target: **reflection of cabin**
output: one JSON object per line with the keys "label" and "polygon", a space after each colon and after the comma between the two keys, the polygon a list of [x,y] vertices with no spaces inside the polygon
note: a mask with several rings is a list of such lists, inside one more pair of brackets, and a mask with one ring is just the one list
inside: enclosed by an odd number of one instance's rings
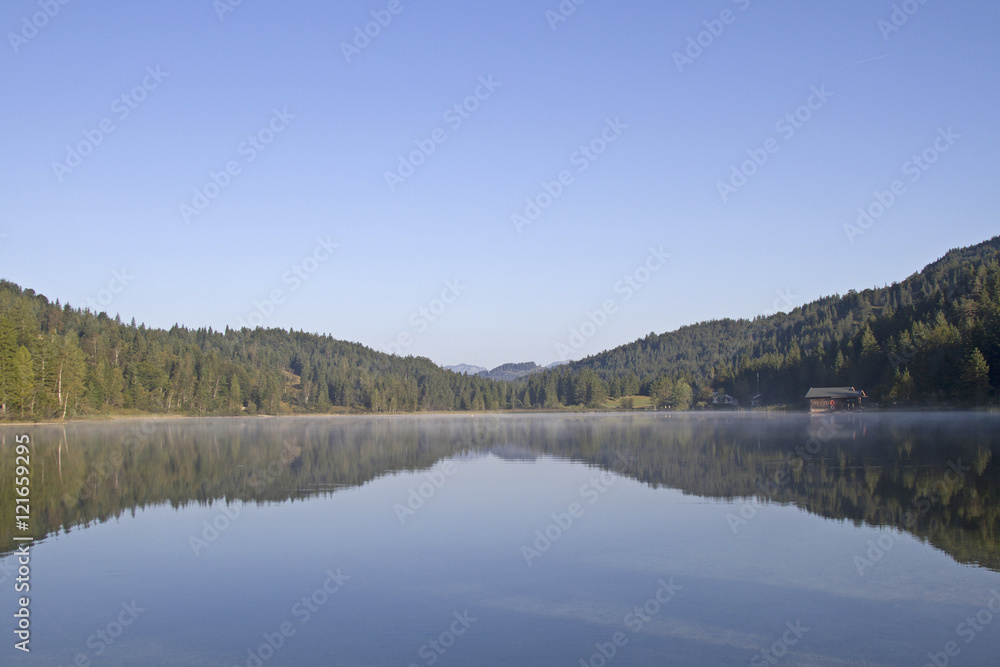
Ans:
{"label": "reflection of cabin", "polygon": [[736,398],[728,394],[721,392],[716,392],[712,398],[712,407],[719,407],[738,408],[739,402]]}
{"label": "reflection of cabin", "polygon": [[809,399],[811,412],[825,412],[860,409],[861,405],[861,399],[867,397],[862,390],[857,390],[853,387],[823,387],[810,389],[804,398]]}

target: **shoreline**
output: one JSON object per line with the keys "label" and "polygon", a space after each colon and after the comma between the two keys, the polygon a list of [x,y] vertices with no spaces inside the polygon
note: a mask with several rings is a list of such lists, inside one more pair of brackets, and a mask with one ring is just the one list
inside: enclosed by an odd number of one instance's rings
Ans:
{"label": "shoreline", "polygon": [[360,417],[392,417],[441,416],[464,417],[512,415],[595,415],[599,414],[620,416],[653,414],[661,415],[798,415],[824,416],[841,414],[866,415],[945,413],[998,414],[1000,410],[997,406],[966,408],[951,406],[935,407],[904,407],[889,409],[867,409],[856,411],[811,413],[806,409],[698,410],[677,411],[669,410],[635,410],[629,411],[601,409],[561,409],[473,411],[434,411],[383,413],[297,413],[275,415],[216,415],[132,414],[113,415],[76,419],[32,421],[0,421],[0,428],[20,428],[34,426],[64,426],[76,424],[96,424],[135,421],[171,421],[216,419],[243,420],[298,418],[313,418],[338,419]]}

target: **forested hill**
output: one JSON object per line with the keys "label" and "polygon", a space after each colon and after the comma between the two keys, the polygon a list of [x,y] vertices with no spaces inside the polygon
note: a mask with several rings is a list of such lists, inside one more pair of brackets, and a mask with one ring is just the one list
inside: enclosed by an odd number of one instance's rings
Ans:
{"label": "forested hill", "polygon": [[727,391],[746,404],[759,388],[767,403],[800,403],[809,386],[853,385],[882,402],[931,404],[940,402],[983,403],[1000,388],[1000,236],[974,246],[953,250],[918,273],[888,287],[823,298],[786,313],[746,320],[716,320],[684,327],[669,333],[654,335],[578,361],[570,367],[574,372],[591,371],[607,384],[611,394],[650,393],[669,405],[677,384],[683,384],[680,399],[696,400],[709,398],[712,390]]}
{"label": "forested hill", "polygon": [[0,281],[0,418],[34,420],[128,411],[201,415],[277,414],[295,412],[457,410],[497,409],[512,402],[511,387],[482,378],[460,375],[441,369],[426,358],[389,356],[360,345],[317,335],[273,329],[212,331],[175,326],[169,330],[153,329],[64,305],[6,281]]}
{"label": "forested hill", "polygon": [[[653,406],[683,409],[708,404],[716,391],[732,394],[746,407],[759,389],[763,405],[800,405],[809,386],[854,385],[882,404],[981,405],[1000,397],[1000,236],[981,244],[952,251],[917,274],[891,286],[820,299],[788,313],[746,320],[716,320],[643,339],[580,361],[505,382],[450,372],[424,358],[392,356],[330,337],[278,329],[153,329],[64,305],[9,282],[0,281],[0,420],[33,420],[127,412],[215,415],[553,408],[568,406],[608,407],[607,397],[651,396]],[[630,398],[614,405],[628,409],[634,404]]]}

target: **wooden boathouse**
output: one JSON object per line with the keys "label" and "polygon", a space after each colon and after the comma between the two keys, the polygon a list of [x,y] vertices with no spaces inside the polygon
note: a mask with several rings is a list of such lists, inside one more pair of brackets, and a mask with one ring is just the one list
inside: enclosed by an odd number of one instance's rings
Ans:
{"label": "wooden boathouse", "polygon": [[809,402],[811,412],[830,412],[861,409],[861,398],[867,398],[863,390],[857,390],[853,387],[822,387],[818,388],[810,388],[805,397]]}

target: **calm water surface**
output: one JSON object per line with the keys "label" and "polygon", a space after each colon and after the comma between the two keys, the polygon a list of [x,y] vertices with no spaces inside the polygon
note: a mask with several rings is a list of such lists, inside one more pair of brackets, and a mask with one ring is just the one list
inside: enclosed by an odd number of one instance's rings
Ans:
{"label": "calm water surface", "polygon": [[[994,415],[742,415],[491,415],[186,420],[0,428],[3,557],[0,565],[3,665],[594,665],[1000,665],[1000,416]],[[13,439],[29,433],[33,443],[31,598],[31,655],[13,649]]]}

